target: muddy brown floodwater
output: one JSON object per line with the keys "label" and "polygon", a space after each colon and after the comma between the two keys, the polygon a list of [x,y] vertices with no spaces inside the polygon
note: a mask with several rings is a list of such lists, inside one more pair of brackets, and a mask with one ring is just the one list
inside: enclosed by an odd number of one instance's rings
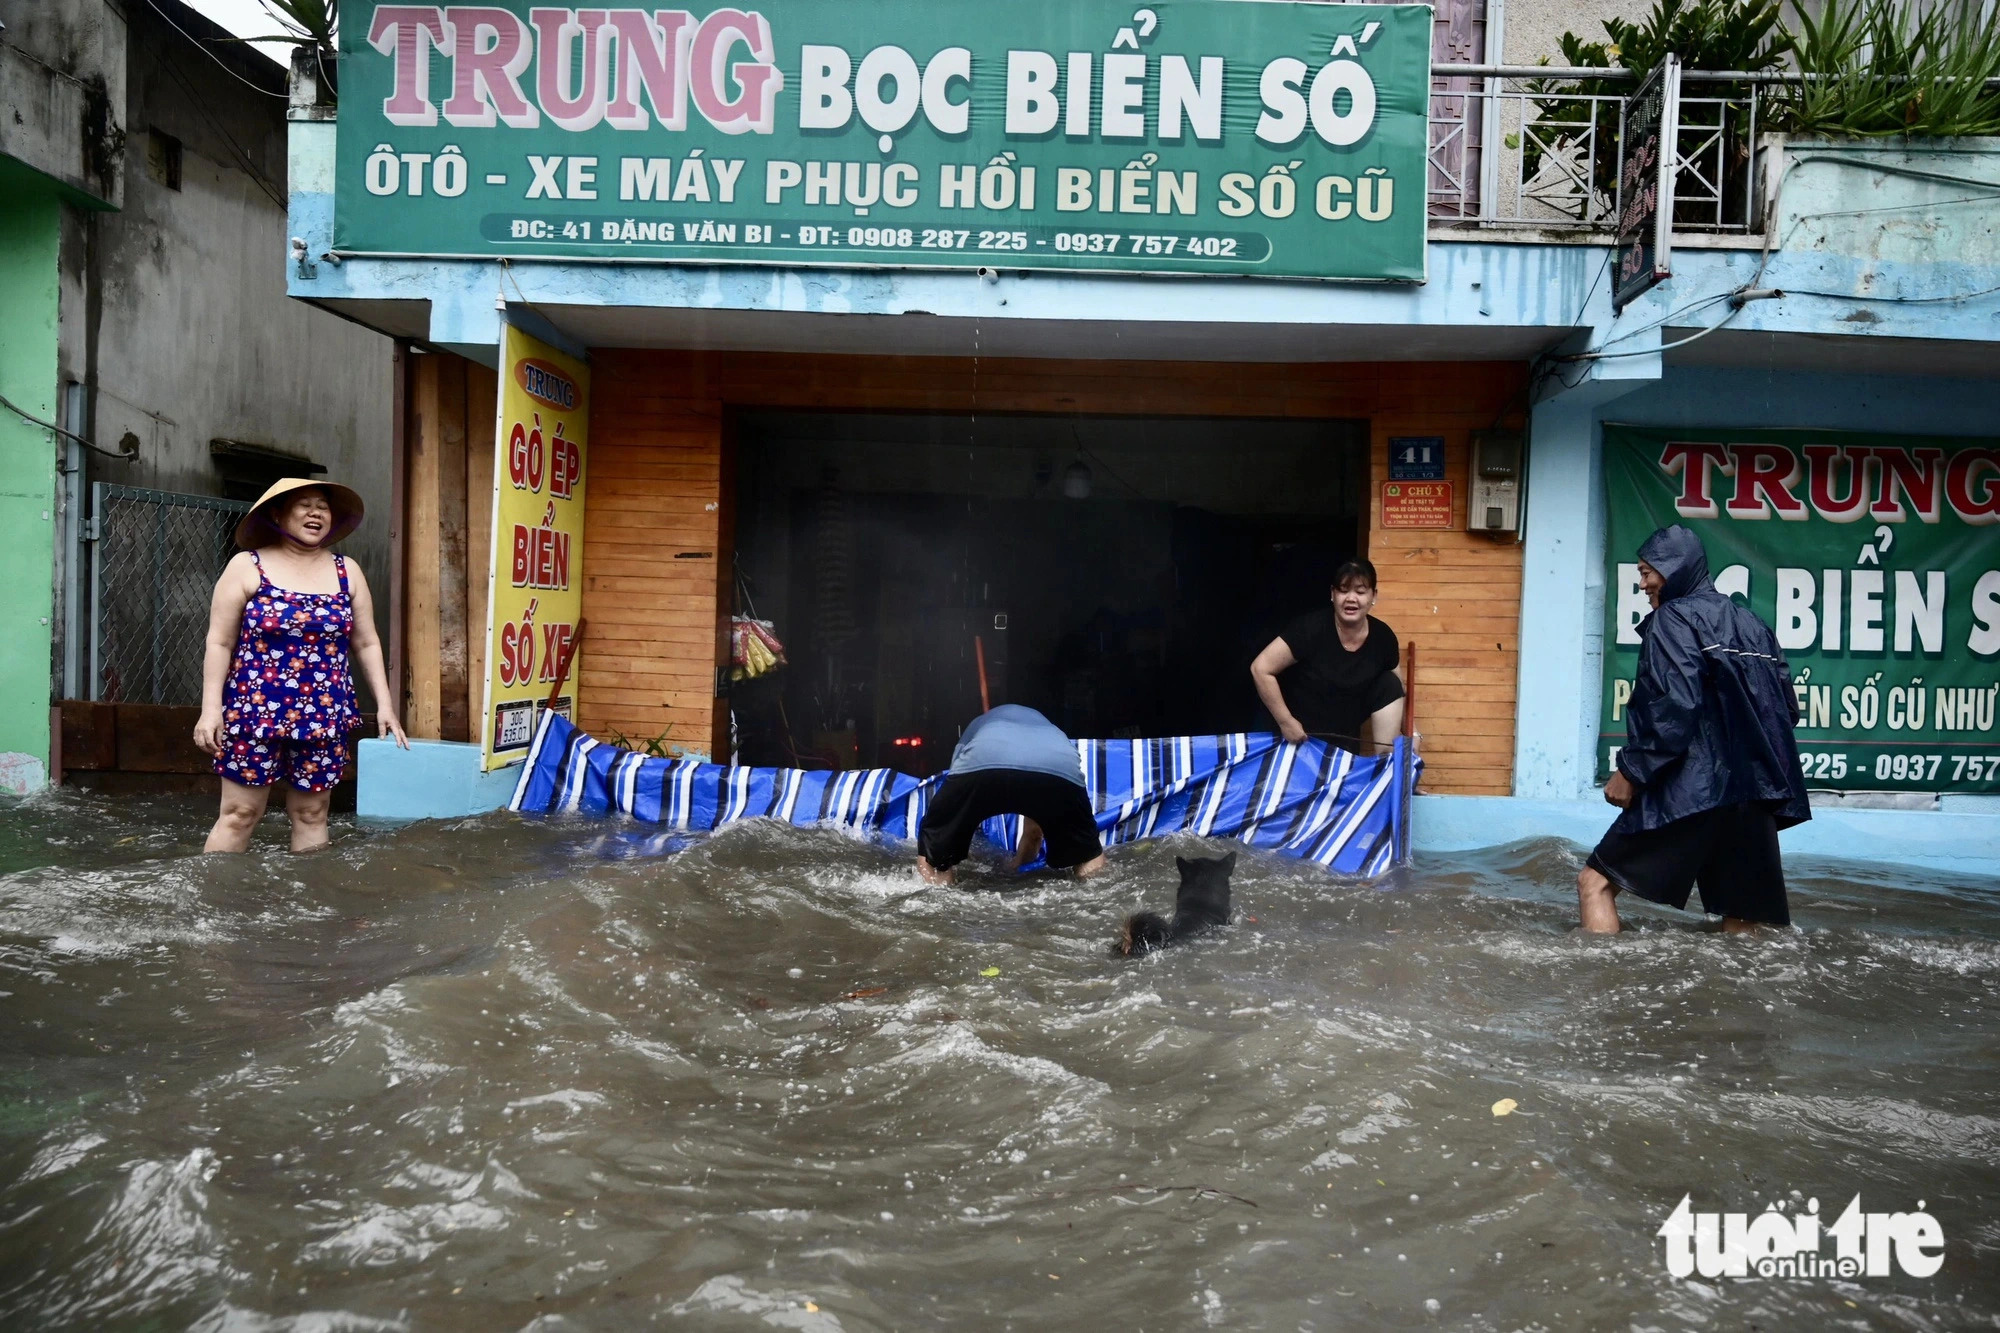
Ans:
{"label": "muddy brown floodwater", "polygon": [[[1796,930],[1763,942],[1719,937],[1644,908],[1616,941],[1573,935],[1575,850],[1546,841],[1421,862],[1385,884],[1342,882],[1301,864],[1243,854],[1235,881],[1238,924],[1219,937],[1138,963],[1105,954],[1122,914],[1171,902],[1177,840],[1116,850],[1102,882],[1039,881],[1007,895],[919,887],[904,855],[823,832],[745,824],[667,858],[630,831],[500,816],[387,830],[339,826],[329,854],[289,858],[274,821],[242,859],[197,856],[210,805],[63,795],[0,806],[0,1328],[111,1330],[614,1330],[677,1322],[712,1329],[1623,1329],[1994,1328],[2000,1314],[2000,885],[1849,865],[1794,864]],[[1944,1266],[1932,1277],[1674,1280],[1655,1232],[1686,1193],[1697,1211],[1749,1211],[1816,1198],[1829,1224],[1857,1191],[1870,1211],[1929,1210],[1945,1234]]]}

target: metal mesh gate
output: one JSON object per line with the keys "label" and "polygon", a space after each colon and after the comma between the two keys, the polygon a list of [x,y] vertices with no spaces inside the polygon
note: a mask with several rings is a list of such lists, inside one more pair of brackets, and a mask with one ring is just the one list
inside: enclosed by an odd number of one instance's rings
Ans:
{"label": "metal mesh gate", "polygon": [[98,483],[94,484],[90,697],[106,701],[185,705],[199,705],[210,602],[215,582],[234,550],[233,529],[249,504],[201,496]]}

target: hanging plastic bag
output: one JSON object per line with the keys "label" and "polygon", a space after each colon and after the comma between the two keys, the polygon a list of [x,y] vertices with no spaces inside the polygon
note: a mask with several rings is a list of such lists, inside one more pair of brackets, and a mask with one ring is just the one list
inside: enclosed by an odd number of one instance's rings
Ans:
{"label": "hanging plastic bag", "polygon": [[757,678],[788,664],[784,648],[774,631],[772,622],[745,616],[733,616],[731,624],[731,664],[730,679],[738,681]]}

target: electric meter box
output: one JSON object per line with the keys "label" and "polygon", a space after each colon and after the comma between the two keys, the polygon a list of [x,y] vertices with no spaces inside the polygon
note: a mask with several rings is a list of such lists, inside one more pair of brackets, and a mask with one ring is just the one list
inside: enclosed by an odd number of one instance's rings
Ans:
{"label": "electric meter box", "polygon": [[1520,433],[1508,431],[1477,431],[1472,434],[1467,517],[1467,530],[1497,533],[1517,532],[1519,528],[1523,439]]}

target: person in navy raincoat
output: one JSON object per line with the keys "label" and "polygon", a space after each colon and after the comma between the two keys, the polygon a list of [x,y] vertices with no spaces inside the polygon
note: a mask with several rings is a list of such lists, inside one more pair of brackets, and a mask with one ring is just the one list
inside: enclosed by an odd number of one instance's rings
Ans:
{"label": "person in navy raincoat", "polygon": [[1623,811],[1592,853],[1577,882],[1583,928],[1614,933],[1620,926],[1614,900],[1620,890],[1681,909],[1698,884],[1704,911],[1724,917],[1726,930],[1790,923],[1777,831],[1811,818],[1794,732],[1799,714],[1787,664],[1770,628],[1755,614],[1714,589],[1701,540],[1685,525],[1657,530],[1640,548],[1640,577],[1655,610],[1638,626],[1642,644],[1627,720],[1627,738],[1603,794]]}

